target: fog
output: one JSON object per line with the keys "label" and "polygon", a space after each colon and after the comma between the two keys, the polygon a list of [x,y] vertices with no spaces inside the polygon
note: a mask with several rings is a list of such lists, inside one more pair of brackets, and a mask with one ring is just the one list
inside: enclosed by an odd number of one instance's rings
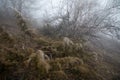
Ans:
{"label": "fog", "polygon": [[[36,3],[34,7],[39,8],[37,7],[41,8],[35,11],[36,12],[32,11],[33,15],[33,17],[37,19],[41,19],[42,18],[43,20],[44,16],[53,16],[57,15],[60,9],[60,7],[64,6],[65,4],[65,0],[45,0],[41,1],[36,1]],[[97,5],[99,6],[96,6],[100,9],[105,8],[105,7],[109,2],[110,4],[110,0],[109,1],[107,0],[96,0],[98,4]],[[43,7],[40,5],[45,5]],[[88,0],[91,1],[95,1],[93,0]],[[36,15],[34,15],[35,12]]]}
{"label": "fog", "polygon": [[[65,34],[67,35],[65,36],[72,35],[74,34],[69,33],[69,32],[71,29],[74,33],[75,31],[74,35],[81,34],[80,36],[86,34],[87,34],[86,36],[95,34],[99,31],[108,36],[112,36],[118,38],[119,40],[120,36],[120,31],[119,33],[120,25],[120,8],[119,10],[120,1],[118,0],[83,0],[85,1],[79,0],[41,0],[34,0],[36,1],[30,0],[32,1],[24,0],[19,1],[5,0],[0,0],[1,5],[0,5],[1,7],[0,12],[1,10],[1,15],[0,13],[1,18],[5,19],[9,18],[5,16],[13,17],[10,15],[16,10],[17,12],[21,12],[22,15],[28,20],[34,24],[34,22],[37,26],[38,27],[44,26],[46,24],[53,25],[57,27],[61,25],[64,29],[61,35],[61,36]],[[81,26],[87,26],[83,28]],[[68,30],[67,34],[66,34],[66,30]],[[78,33],[77,31],[78,29]],[[65,25],[62,25],[63,24]],[[67,27],[68,26],[70,27]]]}
{"label": "fog", "polygon": [[[16,10],[22,14],[26,19],[27,20],[35,26],[40,27],[42,27],[47,24],[58,28],[60,26],[62,26],[58,33],[61,37],[63,35],[66,36],[85,36],[90,37],[98,35],[99,33],[107,37],[109,37],[120,40],[119,39],[120,37],[120,13],[120,8],[119,10],[120,1],[118,0],[83,0],[85,1],[79,0],[40,0],[34,0],[36,1],[30,0],[32,1],[24,0],[19,1],[5,0],[0,0],[1,8],[0,7],[1,15],[0,13],[1,19],[2,19],[8,20],[7,19],[10,21],[7,22],[11,23],[10,20],[9,19],[13,17],[15,15],[10,15],[13,14],[14,10]],[[3,24],[5,22],[2,20]],[[74,34],[69,32],[74,32]],[[10,17],[6,17],[7,16],[8,16]],[[81,27],[84,26],[86,27]]]}

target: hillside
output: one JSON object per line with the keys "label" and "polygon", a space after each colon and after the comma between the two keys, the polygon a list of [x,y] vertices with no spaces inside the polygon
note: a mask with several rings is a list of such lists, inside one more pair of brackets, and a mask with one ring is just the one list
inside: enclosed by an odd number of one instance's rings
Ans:
{"label": "hillside", "polygon": [[[20,36],[15,36],[9,35],[9,33],[1,27],[0,28],[0,80],[119,80],[119,69],[109,62],[102,60],[103,57],[100,55],[98,54],[101,53],[102,55],[102,51],[100,52],[94,52],[96,51],[91,50],[91,48],[86,45],[85,46],[81,46],[78,44],[84,44],[82,43],[77,41],[72,41],[72,45],[70,42],[71,40],[68,38],[67,37],[68,41],[63,40],[63,38],[58,40],[46,37],[41,35],[35,34],[34,33],[34,37],[24,33],[20,33],[24,35],[25,36],[19,35]],[[44,57],[42,56],[41,55],[41,54],[45,55]],[[30,32],[31,34],[33,33],[31,32]],[[70,44],[65,44],[68,43]]]}
{"label": "hillside", "polygon": [[120,80],[120,0],[0,0],[0,80]]}

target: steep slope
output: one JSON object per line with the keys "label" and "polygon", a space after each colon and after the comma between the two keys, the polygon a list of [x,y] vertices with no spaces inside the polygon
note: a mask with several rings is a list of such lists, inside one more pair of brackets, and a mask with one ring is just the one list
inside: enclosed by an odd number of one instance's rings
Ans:
{"label": "steep slope", "polygon": [[[71,41],[68,37],[67,45],[62,39],[57,40],[51,39],[47,37],[43,36],[36,36],[32,37],[24,33],[24,36],[18,35],[20,36],[12,36],[8,34],[5,30],[0,27],[0,52],[0,79],[3,80],[116,80],[118,79],[119,80],[118,74],[119,73],[114,70],[114,66],[113,65],[106,62],[102,61],[102,58],[98,55],[97,57],[94,53],[94,51],[90,50],[91,49],[86,46],[87,47],[81,47],[79,44],[81,43],[75,43],[74,40],[72,44],[68,44],[70,40]],[[40,56],[42,55],[40,54],[47,56],[47,57]],[[99,58],[98,59],[98,60],[95,59]],[[39,51],[40,49],[40,53]]]}

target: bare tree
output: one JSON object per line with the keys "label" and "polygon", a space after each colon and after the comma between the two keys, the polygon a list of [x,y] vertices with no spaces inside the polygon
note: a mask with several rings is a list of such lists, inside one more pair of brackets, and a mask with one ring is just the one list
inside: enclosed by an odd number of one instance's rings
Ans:
{"label": "bare tree", "polygon": [[118,31],[120,30],[116,30],[116,24],[113,25],[112,22],[111,23],[110,19],[111,21],[118,12],[118,10],[115,13],[115,9],[118,9],[119,8],[119,5],[117,0],[113,1],[112,3],[114,2],[114,4],[106,4],[107,5],[103,8],[100,8],[98,2],[93,0],[90,1],[86,0],[82,1],[84,0],[66,0],[62,3],[64,4],[60,9],[59,13],[55,17],[51,19],[51,23],[52,22],[58,21],[59,22],[56,27],[57,29],[56,28],[56,33],[60,36],[65,36],[77,38],[79,37],[82,38],[86,38],[86,36],[89,40],[89,37],[96,37],[97,33],[102,32],[104,33],[109,31],[110,30],[110,26],[106,26],[106,24],[112,25],[114,26],[112,29],[118,32],[115,33],[119,33]]}

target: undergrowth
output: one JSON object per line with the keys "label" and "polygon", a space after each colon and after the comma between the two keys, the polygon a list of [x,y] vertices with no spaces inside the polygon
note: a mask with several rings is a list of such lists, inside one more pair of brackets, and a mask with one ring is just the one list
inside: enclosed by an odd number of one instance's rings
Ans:
{"label": "undergrowth", "polygon": [[[31,40],[33,43],[30,42],[29,38],[26,39],[26,43],[29,45],[23,45],[26,47],[23,49],[21,43],[24,42],[23,39],[19,39],[19,41],[16,35],[16,37],[12,37],[1,28],[0,29],[0,80],[103,80],[107,79],[103,75],[99,74],[100,69],[104,69],[104,64],[101,65],[103,66],[98,66],[102,64],[100,63],[95,62],[93,56],[92,52],[88,52],[84,47],[78,49],[77,50],[75,45],[70,48],[65,48],[63,45],[63,41],[61,40],[55,40],[49,39],[45,37],[40,37],[32,38]],[[26,63],[28,59],[29,59],[31,54],[35,53],[37,50],[41,50],[47,55],[50,57],[50,60],[46,60],[44,61],[40,60],[37,56],[31,58],[31,60],[28,65],[28,63]],[[106,73],[102,73],[106,75],[108,74]],[[111,80],[113,79],[108,79]],[[114,80],[116,80],[115,78]],[[31,46],[32,45],[34,46]]]}

